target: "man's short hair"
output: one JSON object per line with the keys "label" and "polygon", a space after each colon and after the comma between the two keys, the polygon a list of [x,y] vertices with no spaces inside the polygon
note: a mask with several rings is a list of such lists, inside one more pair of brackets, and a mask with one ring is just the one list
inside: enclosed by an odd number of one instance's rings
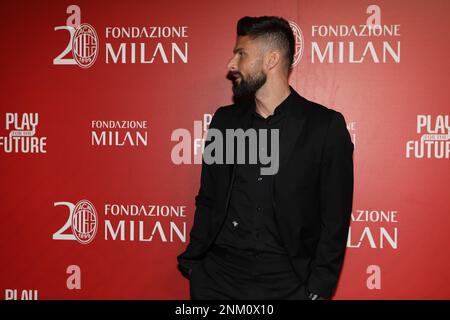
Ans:
{"label": "man's short hair", "polygon": [[276,47],[284,51],[285,66],[288,71],[291,67],[293,62],[295,50],[295,41],[293,32],[288,21],[280,17],[270,16],[253,17],[245,16],[240,19],[237,24],[237,36],[248,36],[253,39],[258,38],[267,38],[267,40],[272,42]]}

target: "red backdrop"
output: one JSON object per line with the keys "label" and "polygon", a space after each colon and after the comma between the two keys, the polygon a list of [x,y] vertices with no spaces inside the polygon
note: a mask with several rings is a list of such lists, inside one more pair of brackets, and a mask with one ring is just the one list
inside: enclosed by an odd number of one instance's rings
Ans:
{"label": "red backdrop", "polygon": [[[193,163],[176,164],[172,154],[179,142],[171,138],[173,132],[181,132],[193,159],[202,130],[194,133],[194,122],[208,119],[220,105],[231,104],[231,91],[225,67],[234,47],[236,22],[242,16],[275,15],[284,17],[292,22],[297,35],[298,62],[290,78],[291,85],[303,96],[344,113],[355,147],[355,188],[352,221],[345,263],[335,299],[450,299],[449,250],[449,205],[446,188],[449,180],[449,134],[447,77],[449,73],[448,51],[449,1],[330,1],[294,0],[206,1],[77,1],[75,8],[67,1],[10,1],[1,3],[1,41],[2,87],[0,94],[1,219],[0,248],[1,255],[0,292],[7,299],[189,299],[188,281],[177,270],[176,257],[187,245],[194,212],[194,199],[199,187],[200,165]],[[143,29],[148,33],[134,38],[125,33]],[[72,25],[86,28],[76,33]]]}

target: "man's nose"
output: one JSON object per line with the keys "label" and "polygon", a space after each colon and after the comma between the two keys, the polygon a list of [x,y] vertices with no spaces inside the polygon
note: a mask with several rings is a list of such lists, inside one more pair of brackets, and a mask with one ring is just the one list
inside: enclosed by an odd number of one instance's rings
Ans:
{"label": "man's nose", "polygon": [[228,71],[235,71],[237,70],[237,66],[235,58],[236,57],[232,57],[227,64],[226,67]]}

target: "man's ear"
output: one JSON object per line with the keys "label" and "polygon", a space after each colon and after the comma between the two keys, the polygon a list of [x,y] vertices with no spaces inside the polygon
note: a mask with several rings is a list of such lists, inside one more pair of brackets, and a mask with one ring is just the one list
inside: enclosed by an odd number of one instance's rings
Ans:
{"label": "man's ear", "polygon": [[270,70],[276,67],[281,61],[281,56],[279,52],[277,51],[269,51],[266,57],[266,67],[269,71]]}

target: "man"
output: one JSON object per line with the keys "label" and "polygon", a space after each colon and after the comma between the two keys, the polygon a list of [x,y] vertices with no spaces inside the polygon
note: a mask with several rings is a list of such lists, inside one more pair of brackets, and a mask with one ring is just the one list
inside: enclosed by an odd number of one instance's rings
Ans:
{"label": "man", "polygon": [[[353,146],[342,114],[302,98],[288,83],[295,48],[294,37],[288,22],[280,17],[243,17],[237,23],[237,40],[232,57],[227,66],[236,104],[218,108],[208,129],[224,131],[231,129],[279,131],[279,151],[273,135],[266,135],[269,148],[275,148],[271,152],[279,156],[279,165],[274,175],[262,175],[263,161],[228,164],[224,162],[208,163],[203,160],[200,189],[196,199],[196,210],[188,247],[178,258],[180,270],[190,278],[191,299],[326,299],[332,296],[338,280],[344,257],[352,204],[353,186]],[[207,138],[205,150],[211,141]]]}

